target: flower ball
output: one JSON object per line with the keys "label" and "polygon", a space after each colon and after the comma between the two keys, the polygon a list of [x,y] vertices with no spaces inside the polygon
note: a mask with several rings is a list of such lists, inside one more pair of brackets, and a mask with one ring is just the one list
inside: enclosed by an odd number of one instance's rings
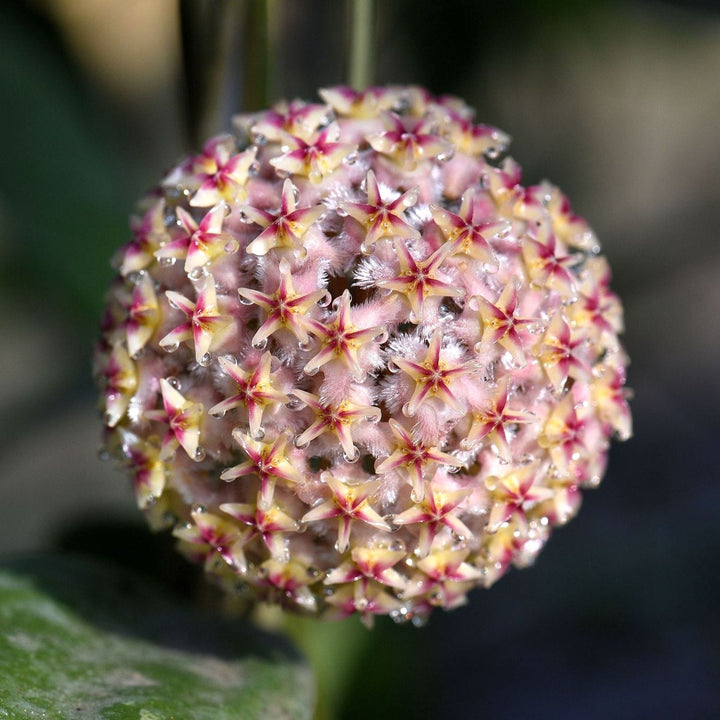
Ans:
{"label": "flower ball", "polygon": [[473,111],[457,97],[434,97],[422,88],[394,86],[357,92],[344,87],[320,90],[320,103],[294,101],[234,118],[232,133],[210,139],[201,151],[182,160],[139,204],[129,241],[116,255],[117,276],[109,291],[95,363],[105,428],[105,446],[131,477],[139,506],[154,529],[170,528],[182,553],[199,564],[229,591],[322,617],[389,615],[398,621],[422,622],[434,607],[455,608],[476,586],[489,587],[510,568],[530,565],[554,529],[576,514],[583,490],[601,482],[611,437],[628,438],[632,430],[625,385],[627,358],[617,338],[623,327],[621,303],[610,287],[610,271],[594,233],[557,188],[547,182],[524,187],[506,133],[473,120]]}

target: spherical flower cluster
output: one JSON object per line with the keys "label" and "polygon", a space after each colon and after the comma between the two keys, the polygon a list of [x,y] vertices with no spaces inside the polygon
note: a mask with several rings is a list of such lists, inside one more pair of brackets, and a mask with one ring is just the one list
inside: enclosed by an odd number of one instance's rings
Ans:
{"label": "spherical flower cluster", "polygon": [[530,564],[555,526],[565,523],[578,509],[582,488],[596,486],[603,474],[610,437],[629,437],[631,422],[624,385],[626,358],[617,337],[622,328],[622,310],[595,236],[558,189],[547,183],[523,188],[519,166],[507,155],[508,137],[495,128],[473,122],[473,111],[455,97],[435,98],[419,87],[372,88],[361,93],[340,87],[321,91],[319,105],[296,101],[235,119],[234,133],[210,139],[200,154],[184,159],[142,203],[129,241],[117,257],[118,276],[110,291],[96,361],[109,451],[128,467],[140,505],[155,528],[171,527],[182,551],[233,591],[323,616],[388,614],[397,620],[423,621],[433,607],[455,608],[474,586],[490,586],[510,567]]}

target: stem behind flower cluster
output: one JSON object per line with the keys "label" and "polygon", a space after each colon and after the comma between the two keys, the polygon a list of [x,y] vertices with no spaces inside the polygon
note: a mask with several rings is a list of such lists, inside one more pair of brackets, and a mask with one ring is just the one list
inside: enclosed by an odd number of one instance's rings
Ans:
{"label": "stem behind flower cluster", "polygon": [[213,131],[220,100],[222,84],[226,73],[234,23],[232,18],[237,6],[230,0],[179,0],[185,104],[186,130],[190,146],[197,147]]}
{"label": "stem behind flower cluster", "polygon": [[279,14],[279,0],[245,0],[243,52],[243,111],[254,111],[268,106],[274,99],[274,79],[276,63],[275,48],[276,27]]}
{"label": "stem behind flower cluster", "polygon": [[350,86],[357,90],[361,90],[371,84],[373,72],[373,57],[374,15],[374,0],[350,0],[349,4],[350,40],[350,57],[348,79]]}
{"label": "stem behind flower cluster", "polygon": [[[254,111],[267,106],[274,98],[277,63],[277,39],[282,11],[282,0],[244,0],[243,4],[229,0],[179,0],[187,140],[191,147],[199,147],[202,141],[215,131],[224,83],[232,55],[233,35],[239,19],[242,25],[242,106],[237,110]],[[358,91],[372,83],[374,55],[373,51],[375,0],[347,0],[348,38],[347,83]]]}

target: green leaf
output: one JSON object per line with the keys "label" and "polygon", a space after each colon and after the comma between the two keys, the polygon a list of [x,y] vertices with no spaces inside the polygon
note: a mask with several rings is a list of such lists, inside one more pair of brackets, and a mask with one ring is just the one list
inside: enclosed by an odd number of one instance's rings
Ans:
{"label": "green leaf", "polygon": [[24,298],[41,292],[48,305],[62,309],[89,328],[95,328],[101,311],[103,295],[113,275],[109,260],[117,248],[129,239],[128,216],[132,208],[132,182],[139,182],[142,150],[135,156],[119,149],[118,126],[110,123],[97,95],[87,86],[65,54],[56,34],[30,10],[3,3],[0,9],[0,96],[5,100],[0,119],[0,137],[11,139],[0,154],[0,227],[0,281],[5,292],[10,288]]}
{"label": "green leaf", "polygon": [[242,621],[219,619],[177,603],[141,579],[118,569],[109,569],[94,562],[59,556],[39,556],[4,563],[0,570],[0,718],[50,720],[235,720],[311,718],[314,701],[313,681],[307,665],[284,639],[251,627]]}

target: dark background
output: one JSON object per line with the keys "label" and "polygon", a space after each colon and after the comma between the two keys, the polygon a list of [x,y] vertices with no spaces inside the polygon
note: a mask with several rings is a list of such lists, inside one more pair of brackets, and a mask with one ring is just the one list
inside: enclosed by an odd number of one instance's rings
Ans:
{"label": "dark background", "polygon": [[[720,423],[720,15],[712,3],[486,2],[383,0],[376,37],[376,82],[411,82],[460,95],[478,110],[478,119],[508,130],[527,185],[546,177],[561,186],[595,229],[614,270],[614,287],[625,303],[635,438],[612,449],[609,470],[601,488],[586,494],[579,517],[555,534],[533,569],[512,572],[490,591],[475,591],[468,606],[450,613],[438,612],[422,630],[382,621],[361,639],[339,717],[354,718],[706,719],[720,717],[720,556],[718,458]],[[127,237],[127,220],[134,200],[188,149],[184,140],[178,22],[173,0],[41,0],[2,4],[0,20],[0,553],[62,548],[102,554],[164,578],[179,593],[188,583],[165,538],[149,539],[124,478],[95,457],[101,434],[88,362],[106,287],[112,275],[107,259]],[[341,83],[345,76],[343,3],[279,0],[275,27],[279,37],[273,95],[312,97],[314,87]],[[240,109],[242,40],[233,44],[238,66],[228,77],[216,128],[227,127],[231,113]]]}

